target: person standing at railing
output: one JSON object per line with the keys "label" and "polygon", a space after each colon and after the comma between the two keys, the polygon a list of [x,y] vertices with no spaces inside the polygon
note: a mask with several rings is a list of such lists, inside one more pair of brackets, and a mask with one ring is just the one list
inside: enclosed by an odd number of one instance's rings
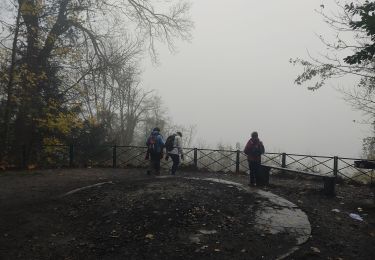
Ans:
{"label": "person standing at railing", "polygon": [[256,185],[256,177],[259,173],[261,162],[261,155],[265,153],[265,149],[263,144],[258,137],[258,133],[254,131],[251,135],[251,138],[247,143],[245,147],[244,152],[247,156],[250,172],[250,180],[249,185],[253,186]]}
{"label": "person standing at railing", "polygon": [[150,159],[150,163],[149,170],[147,170],[147,174],[150,175],[154,170],[156,175],[160,175],[160,161],[162,157],[163,159],[163,151],[165,143],[158,127],[155,127],[146,142],[147,149],[146,156],[146,160]]}
{"label": "person standing at railing", "polygon": [[168,160],[168,157],[171,157],[173,164],[171,170],[171,175],[175,175],[176,172],[180,163],[180,156],[182,161],[184,158],[182,143],[182,134],[181,132],[177,132],[171,136],[169,136],[166,142],[166,146],[167,154],[165,159]]}

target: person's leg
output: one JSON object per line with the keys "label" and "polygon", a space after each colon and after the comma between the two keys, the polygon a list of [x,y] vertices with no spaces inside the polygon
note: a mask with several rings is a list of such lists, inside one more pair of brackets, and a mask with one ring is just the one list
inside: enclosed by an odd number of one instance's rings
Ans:
{"label": "person's leg", "polygon": [[158,172],[157,163],[158,155],[154,153],[151,153],[150,156],[150,172],[153,173],[157,174]]}
{"label": "person's leg", "polygon": [[147,170],[147,174],[149,175],[153,172],[154,164],[152,156],[150,154],[149,161],[149,165]]}
{"label": "person's leg", "polygon": [[179,156],[179,155],[174,154],[170,154],[170,156],[172,159],[173,163],[171,171],[172,176],[173,174],[174,176],[176,172],[179,164],[180,163]]}
{"label": "person's leg", "polygon": [[255,161],[253,166],[254,178],[254,182],[256,185],[257,181],[257,178],[259,175],[260,168],[261,162],[257,161]]}
{"label": "person's leg", "polygon": [[255,184],[255,172],[256,170],[254,166],[255,166],[253,161],[249,161],[250,178],[249,181],[250,181],[249,184]]}
{"label": "person's leg", "polygon": [[160,164],[161,158],[159,157],[161,157],[160,153],[159,153],[155,155],[155,169],[156,173],[155,174],[159,175],[160,173],[160,168],[161,168]]}

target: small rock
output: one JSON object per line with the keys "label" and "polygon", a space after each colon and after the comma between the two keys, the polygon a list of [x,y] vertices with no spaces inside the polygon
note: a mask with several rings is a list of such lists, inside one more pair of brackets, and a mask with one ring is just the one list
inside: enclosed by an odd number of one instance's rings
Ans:
{"label": "small rock", "polygon": [[206,235],[214,234],[218,232],[215,230],[205,230],[201,229],[203,230],[199,230],[200,233]]}
{"label": "small rock", "polygon": [[148,234],[144,237],[151,240],[154,239],[154,235],[152,234]]}
{"label": "small rock", "polygon": [[321,251],[316,247],[311,247],[311,250],[315,253],[320,253]]}
{"label": "small rock", "polygon": [[189,240],[193,243],[199,244],[201,242],[200,237],[202,235],[197,234],[193,234],[189,236]]}

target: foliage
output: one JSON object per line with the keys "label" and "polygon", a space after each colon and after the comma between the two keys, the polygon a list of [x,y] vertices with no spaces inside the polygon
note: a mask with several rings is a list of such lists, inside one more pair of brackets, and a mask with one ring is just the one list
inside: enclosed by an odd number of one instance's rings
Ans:
{"label": "foliage", "polygon": [[351,3],[345,6],[346,11],[350,14],[354,16],[359,16],[359,20],[351,20],[349,23],[350,28],[354,31],[363,31],[370,39],[371,43],[366,43],[352,55],[345,58],[344,57],[344,61],[349,64],[360,64],[363,62],[370,62],[373,60],[375,53],[375,3],[367,1],[361,5]]}
{"label": "foliage", "polygon": [[[144,51],[149,50],[155,61],[157,57],[154,41],[159,40],[166,43],[173,50],[175,38],[189,39],[192,24],[188,17],[189,4],[185,2],[172,3],[166,0],[164,4],[159,1],[129,0],[124,1],[108,0],[10,0],[1,4],[0,33],[0,142],[2,147],[26,145],[30,147],[53,143],[57,144],[69,142],[78,138],[86,138],[87,130],[100,129],[100,135],[105,141],[118,139],[122,142],[128,144],[132,143],[136,129],[155,106],[153,93],[142,90],[140,86],[138,63]],[[0,160],[11,150],[1,149]],[[28,155],[33,153],[29,148]]]}
{"label": "foliage", "polygon": [[[336,34],[335,41],[328,41],[322,36],[319,37],[328,50],[327,54],[316,57],[311,56],[309,61],[299,58],[289,60],[294,65],[301,65],[305,70],[295,79],[295,83],[299,85],[308,82],[313,82],[313,85],[306,87],[310,90],[316,90],[324,86],[327,80],[350,76],[358,79],[358,83],[350,89],[341,89],[345,100],[354,108],[362,112],[368,119],[372,125],[375,120],[375,95],[374,91],[375,75],[375,55],[375,3],[371,1],[360,1],[343,4],[342,2],[336,0],[336,4],[340,11],[338,14],[327,15],[323,10],[324,6],[318,12],[323,18],[326,23],[333,29]],[[364,140],[364,149],[369,157],[373,157],[371,145],[373,137],[369,137]]]}

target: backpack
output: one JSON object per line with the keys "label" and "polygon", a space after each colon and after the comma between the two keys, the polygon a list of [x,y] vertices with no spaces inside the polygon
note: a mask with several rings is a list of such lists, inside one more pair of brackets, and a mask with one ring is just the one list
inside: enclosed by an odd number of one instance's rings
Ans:
{"label": "backpack", "polygon": [[173,150],[174,146],[175,134],[168,136],[168,138],[166,140],[165,145],[167,152],[169,152]]}
{"label": "backpack", "polygon": [[148,142],[148,149],[150,153],[155,153],[159,152],[157,150],[157,135],[151,135],[149,138],[147,144]]}

